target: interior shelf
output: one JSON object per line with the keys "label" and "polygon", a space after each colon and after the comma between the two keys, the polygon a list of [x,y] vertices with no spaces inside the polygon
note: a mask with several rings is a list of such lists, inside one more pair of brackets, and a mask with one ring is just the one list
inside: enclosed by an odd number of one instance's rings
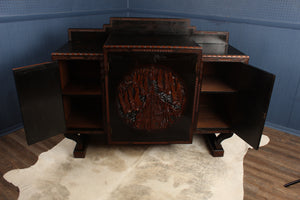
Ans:
{"label": "interior shelf", "polygon": [[232,87],[216,77],[212,76],[204,76],[202,82],[201,92],[213,92],[217,93],[222,92],[229,92],[227,93],[237,92],[237,90],[233,88]]}
{"label": "interior shelf", "polygon": [[82,128],[99,129],[103,129],[103,123],[101,117],[102,114],[98,112],[90,112],[84,111],[86,112],[78,111],[71,111],[71,112],[68,119],[67,120],[66,124],[67,128]]}
{"label": "interior shelf", "polygon": [[201,105],[199,109],[198,119],[197,126],[198,129],[205,128],[221,128],[223,129],[230,128],[230,125],[225,119],[220,112],[217,112],[216,109],[214,109],[211,107],[207,105]]}
{"label": "interior shelf", "polygon": [[102,107],[102,102],[100,96],[64,96],[64,104],[65,114],[66,124],[67,128],[72,129],[70,128],[87,129],[103,129],[103,115],[101,107]]}

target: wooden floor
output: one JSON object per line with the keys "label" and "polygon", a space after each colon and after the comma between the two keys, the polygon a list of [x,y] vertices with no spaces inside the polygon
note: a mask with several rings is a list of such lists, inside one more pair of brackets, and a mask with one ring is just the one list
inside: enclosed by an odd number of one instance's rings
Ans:
{"label": "wooden floor", "polygon": [[[267,146],[263,147],[258,151],[254,150],[249,150],[245,158],[244,165],[244,200],[260,200],[264,199],[269,200],[295,200],[300,199],[300,183],[299,183],[288,188],[282,187],[286,183],[300,178],[300,137],[295,136],[288,134],[269,128],[265,128],[264,134],[270,137],[271,141]],[[56,144],[63,139],[63,136],[57,136],[42,142],[29,146],[26,144],[23,129],[0,138],[0,200],[13,200],[18,198],[18,189],[3,179],[3,174],[12,169],[29,167],[36,162],[39,154],[51,148]]]}
{"label": "wooden floor", "polygon": [[292,135],[266,127],[264,130],[264,134],[270,137],[270,143],[264,147],[260,148],[258,151],[254,150],[250,150],[246,155],[244,161],[244,200],[300,200],[300,183],[286,188],[282,185],[295,180],[300,179],[300,137]]}

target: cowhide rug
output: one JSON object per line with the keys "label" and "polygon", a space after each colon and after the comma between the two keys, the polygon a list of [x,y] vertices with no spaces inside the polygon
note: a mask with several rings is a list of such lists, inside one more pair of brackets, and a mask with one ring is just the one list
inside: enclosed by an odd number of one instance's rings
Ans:
{"label": "cowhide rug", "polygon": [[[19,199],[24,200],[221,200],[243,200],[243,159],[249,147],[244,141],[235,135],[231,138],[222,142],[225,152],[224,157],[217,158],[210,155],[202,138],[195,135],[193,144],[122,146],[89,146],[85,159],[73,159],[72,154],[75,143],[69,139],[65,139],[52,149],[40,155],[37,163],[26,169],[19,169],[10,171],[3,176],[6,180],[19,187],[20,191]],[[269,140],[267,136],[262,136],[261,146],[267,144]]]}

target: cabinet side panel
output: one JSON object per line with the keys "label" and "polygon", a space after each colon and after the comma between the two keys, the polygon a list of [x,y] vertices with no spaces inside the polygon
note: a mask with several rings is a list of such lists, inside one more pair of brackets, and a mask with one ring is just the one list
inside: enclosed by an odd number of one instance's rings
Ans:
{"label": "cabinet side panel", "polygon": [[25,132],[28,144],[32,144],[64,132],[65,128],[65,124],[59,77],[60,77],[58,67],[56,63],[46,63],[38,65],[14,69],[14,76],[23,118]]}

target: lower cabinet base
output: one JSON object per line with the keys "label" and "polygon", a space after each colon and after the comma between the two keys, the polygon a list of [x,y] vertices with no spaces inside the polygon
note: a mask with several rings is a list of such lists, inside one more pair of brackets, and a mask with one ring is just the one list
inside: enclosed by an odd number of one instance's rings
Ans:
{"label": "lower cabinet base", "polygon": [[74,149],[73,154],[74,158],[85,158],[86,150],[87,145],[82,148],[78,147],[78,145],[76,145],[76,147]]}
{"label": "lower cabinet base", "polygon": [[[224,150],[221,144],[222,141],[231,137],[232,137],[233,133],[221,133],[217,136],[214,134],[204,134],[204,137],[208,148],[210,152],[213,157],[222,157],[224,154]],[[85,158],[86,151],[88,144],[88,139],[89,135],[87,134],[65,134],[65,137],[72,140],[76,142],[76,145],[74,149],[73,154],[74,158]]]}
{"label": "lower cabinet base", "polygon": [[223,157],[224,153],[224,150],[221,144],[222,141],[233,136],[233,133],[221,133],[217,136],[214,134],[205,134],[204,136],[205,140],[210,152],[213,157]]}
{"label": "lower cabinet base", "polygon": [[72,140],[76,142],[76,145],[74,149],[73,154],[74,158],[85,158],[86,151],[88,143],[88,135],[76,134],[65,134],[65,137]]}

